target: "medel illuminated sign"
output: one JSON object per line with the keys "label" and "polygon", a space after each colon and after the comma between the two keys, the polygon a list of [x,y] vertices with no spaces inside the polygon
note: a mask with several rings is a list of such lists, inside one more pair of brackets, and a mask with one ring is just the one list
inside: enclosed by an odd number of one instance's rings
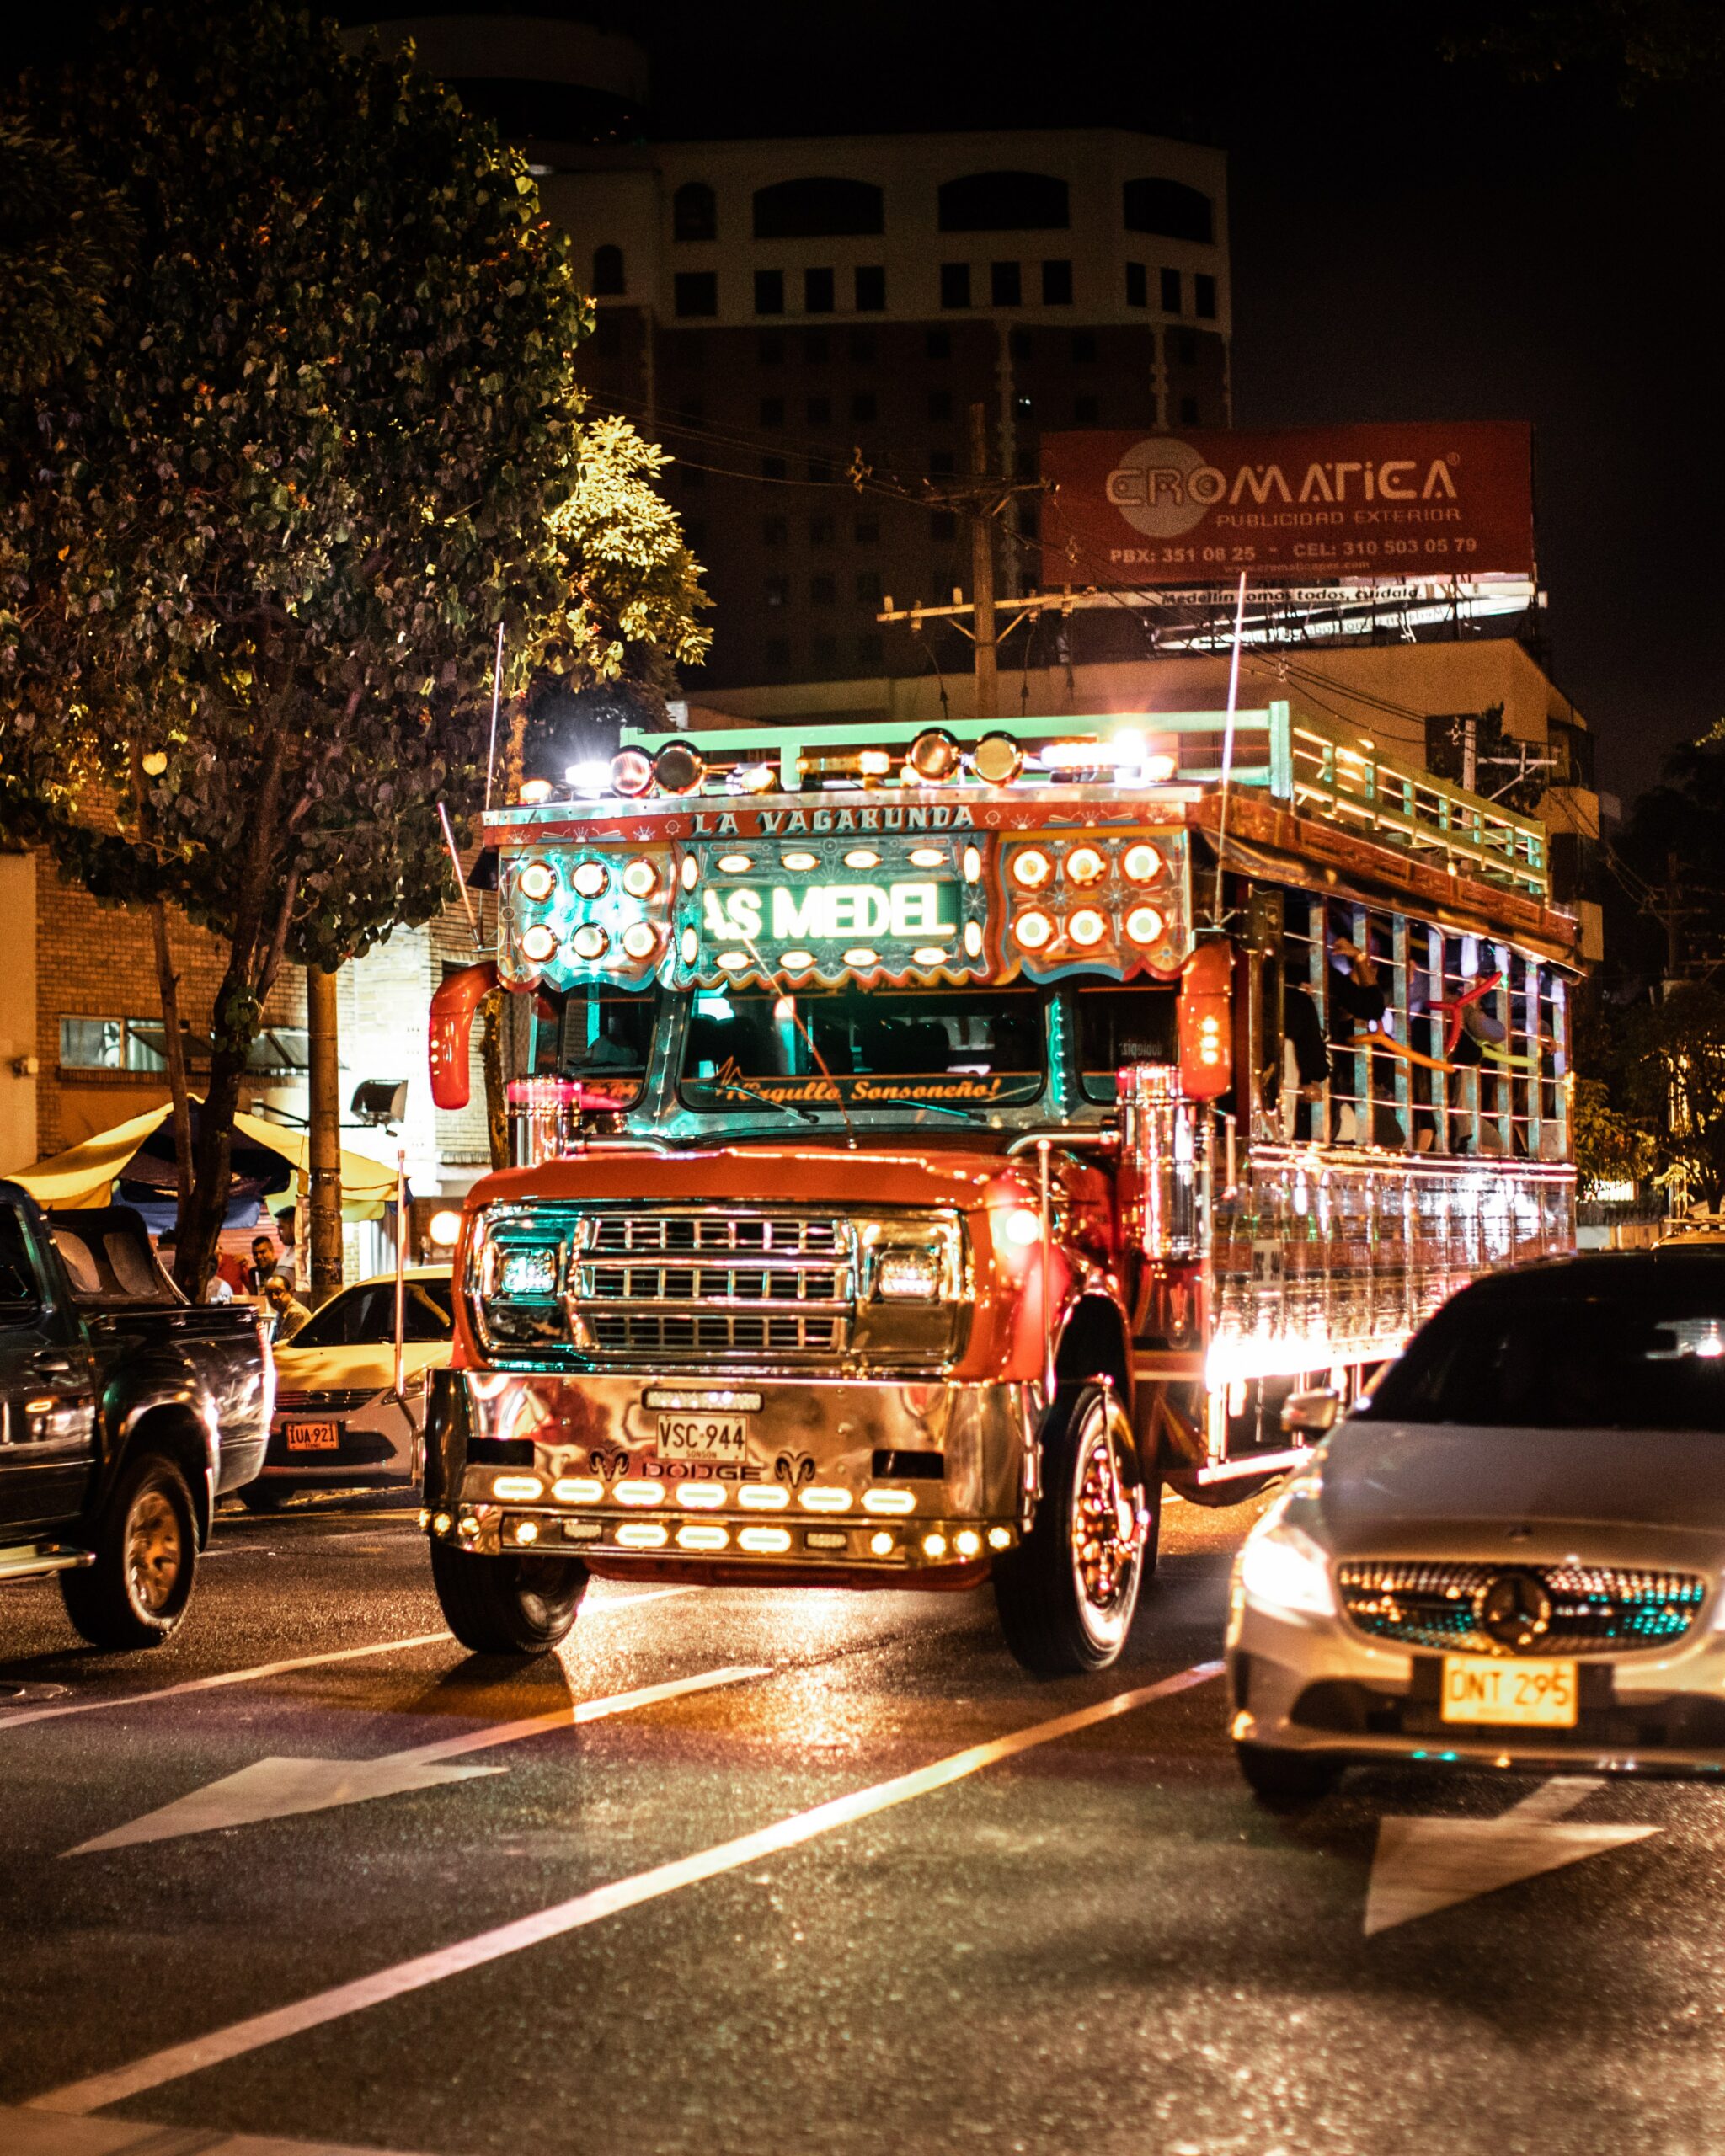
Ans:
{"label": "medel illuminated sign", "polygon": [[707,941],[717,944],[750,944],[763,939],[780,945],[843,939],[928,941],[956,937],[959,928],[955,889],[950,881],[920,879],[875,883],[749,884],[723,890],[709,885],[704,894],[702,924]]}

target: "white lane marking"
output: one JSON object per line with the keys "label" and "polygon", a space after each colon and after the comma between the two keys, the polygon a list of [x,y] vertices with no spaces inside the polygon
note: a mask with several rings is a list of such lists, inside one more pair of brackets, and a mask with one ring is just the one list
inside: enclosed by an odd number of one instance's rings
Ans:
{"label": "white lane marking", "polygon": [[64,1853],[73,1855],[258,1822],[435,1786],[445,1783],[507,1771],[502,1767],[460,1767],[442,1764],[455,1757],[606,1719],[696,1693],[772,1674],[769,1665],[729,1667],[590,1700],[574,1701],[546,1714],[472,1729],[393,1754],[360,1761],[307,1757],[268,1757]]}
{"label": "white lane marking", "polygon": [[[197,1692],[255,1681],[302,1669],[399,1652],[450,1641],[452,1636],[444,1630],[374,1644],[293,1658],[187,1680],[153,1690],[29,1709],[0,1716],[0,1732],[35,1722],[90,1712],[133,1707]],[[579,1623],[644,1603],[697,1592],[693,1587],[681,1586],[644,1590],[625,1596],[609,1597],[585,1608]]]}
{"label": "white lane marking", "polygon": [[1663,1831],[1659,1827],[1567,1823],[1561,1817],[1604,1785],[1597,1777],[1554,1776],[1496,1818],[1484,1820],[1424,1817],[1381,1817],[1364,1919],[1367,1936]]}
{"label": "white lane marking", "polygon": [[927,1766],[780,1820],[771,1826],[601,1887],[440,1949],[51,2091],[31,2100],[31,2108],[78,2116],[576,1930],[625,1910],[813,1840],[819,1836],[950,1785],[994,1764],[1208,1681],[1220,1673],[1222,1663],[1215,1661],[953,1754]]}
{"label": "white lane marking", "polygon": [[342,2145],[190,2129],[120,2119],[77,2119],[0,2105],[0,2146],[8,2156],[392,2156],[392,2153]]}

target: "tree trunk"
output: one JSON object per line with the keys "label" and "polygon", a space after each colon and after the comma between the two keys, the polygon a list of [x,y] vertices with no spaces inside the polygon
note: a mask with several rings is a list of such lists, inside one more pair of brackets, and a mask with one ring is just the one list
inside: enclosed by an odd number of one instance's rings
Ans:
{"label": "tree trunk", "polygon": [[337,974],[315,968],[307,969],[307,995],[310,1054],[309,1082],[310,1289],[315,1308],[342,1285],[342,1235],[339,1156],[340,1086],[339,1082]]}
{"label": "tree trunk", "polygon": [[195,1150],[193,1182],[176,1245],[175,1280],[193,1300],[200,1299],[214,1265],[216,1246],[225,1216],[230,1179],[232,1123],[246,1070],[248,1046],[223,1046],[218,1035]]}
{"label": "tree trunk", "polygon": [[504,991],[494,988],[483,999],[480,1006],[483,1020],[481,1053],[490,1164],[494,1170],[511,1166],[508,1111],[503,1058]]}
{"label": "tree trunk", "polygon": [[164,1038],[164,1052],[172,1100],[176,1171],[176,1279],[182,1258],[181,1241],[186,1232],[193,1178],[192,1143],[184,1037],[181,1031],[178,993],[179,978],[174,968],[169,945],[164,901],[158,898],[150,906]]}

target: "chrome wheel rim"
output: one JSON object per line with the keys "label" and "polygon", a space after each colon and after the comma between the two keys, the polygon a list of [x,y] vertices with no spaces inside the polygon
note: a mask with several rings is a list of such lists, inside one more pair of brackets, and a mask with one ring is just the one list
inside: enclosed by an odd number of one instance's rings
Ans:
{"label": "chrome wheel rim", "polygon": [[135,1607],[146,1617],[158,1618],[168,1609],[180,1581],[184,1556],[181,1522],[169,1497],[161,1489],[151,1487],[140,1492],[131,1508],[126,1524],[126,1572],[129,1592]]}
{"label": "chrome wheel rim", "polygon": [[1087,1630],[1099,1646],[1116,1646],[1123,1641],[1134,1614],[1140,1582],[1143,1539],[1135,1494],[1122,1472],[1122,1422],[1113,1400],[1101,1400],[1087,1412],[1075,1449],[1071,1526],[1071,1555],[1079,1609]]}

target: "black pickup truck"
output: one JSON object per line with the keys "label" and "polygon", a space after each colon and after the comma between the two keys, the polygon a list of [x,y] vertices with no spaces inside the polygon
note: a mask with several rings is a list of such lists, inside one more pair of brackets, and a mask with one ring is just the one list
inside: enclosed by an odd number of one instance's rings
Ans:
{"label": "black pickup truck", "polygon": [[46,1214],[19,1186],[0,1180],[0,1581],[56,1573],[72,1624],[91,1643],[112,1649],[155,1646],[175,1630],[190,1597],[198,1550],[208,1537],[216,1497],[254,1479],[267,1443],[274,1390],[273,1364],[252,1305],[191,1305],[158,1262],[139,1214],[123,1206]]}

